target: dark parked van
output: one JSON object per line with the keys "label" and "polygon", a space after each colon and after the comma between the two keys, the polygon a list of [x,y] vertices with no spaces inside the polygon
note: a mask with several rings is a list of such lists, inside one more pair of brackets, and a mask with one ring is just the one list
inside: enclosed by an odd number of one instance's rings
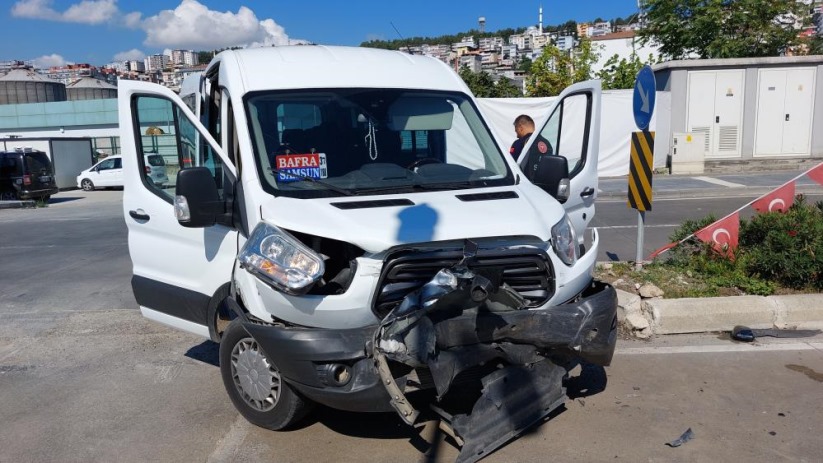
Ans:
{"label": "dark parked van", "polygon": [[52,163],[44,152],[30,149],[18,149],[10,152],[0,152],[0,200],[31,199],[40,199],[47,200],[59,191],[55,181]]}

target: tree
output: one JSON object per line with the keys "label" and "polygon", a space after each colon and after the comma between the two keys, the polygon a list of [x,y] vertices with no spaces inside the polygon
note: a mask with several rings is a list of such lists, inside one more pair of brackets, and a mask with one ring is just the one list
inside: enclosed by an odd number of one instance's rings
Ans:
{"label": "tree", "polygon": [[575,83],[592,79],[592,65],[598,60],[598,54],[593,51],[591,41],[584,38],[580,43],[579,49],[571,52],[563,52],[553,45],[546,45],[541,54],[533,63],[526,84],[528,96],[537,97],[558,95],[563,89]]}
{"label": "tree", "polygon": [[521,58],[517,67],[517,69],[526,73],[530,72],[532,64],[533,63],[531,59],[527,57],[522,57],[524,58]]}
{"label": "tree", "polygon": [[662,54],[678,60],[695,54],[701,58],[721,58],[777,56],[799,43],[797,24],[807,24],[810,19],[808,6],[796,0],[643,0],[640,8],[646,23],[639,32],[643,43],[654,42],[660,44]]}
{"label": "tree", "polygon": [[647,64],[651,65],[655,63],[654,57],[650,55],[645,64],[634,52],[628,59],[620,57],[616,54],[609,58],[602,69],[597,73],[597,78],[602,80],[602,87],[604,90],[615,89],[630,89],[634,87],[635,80],[638,73],[643,66]]}
{"label": "tree", "polygon": [[509,78],[501,77],[496,83],[492,76],[487,72],[483,71],[476,73],[472,72],[468,67],[464,66],[459,71],[460,76],[476,97],[483,98],[505,98],[518,97],[522,96],[522,92]]}
{"label": "tree", "polygon": [[809,44],[809,50],[808,55],[823,55],[823,36],[816,36],[812,38]]}

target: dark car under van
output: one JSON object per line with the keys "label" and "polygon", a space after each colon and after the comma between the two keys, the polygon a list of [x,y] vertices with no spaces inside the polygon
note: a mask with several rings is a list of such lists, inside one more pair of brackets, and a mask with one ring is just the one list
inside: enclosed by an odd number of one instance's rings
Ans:
{"label": "dark car under van", "polygon": [[33,199],[49,200],[50,196],[57,193],[58,189],[54,176],[54,170],[51,162],[45,152],[28,149],[18,149],[14,151],[0,152],[0,200]]}

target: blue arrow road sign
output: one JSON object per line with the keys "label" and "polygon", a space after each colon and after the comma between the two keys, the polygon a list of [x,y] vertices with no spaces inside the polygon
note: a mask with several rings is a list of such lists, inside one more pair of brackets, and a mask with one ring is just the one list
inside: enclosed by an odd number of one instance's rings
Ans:
{"label": "blue arrow road sign", "polygon": [[638,129],[644,131],[648,129],[654,110],[656,94],[656,83],[653,70],[650,66],[646,65],[641,69],[637,75],[634,88],[633,101],[633,107],[634,119]]}

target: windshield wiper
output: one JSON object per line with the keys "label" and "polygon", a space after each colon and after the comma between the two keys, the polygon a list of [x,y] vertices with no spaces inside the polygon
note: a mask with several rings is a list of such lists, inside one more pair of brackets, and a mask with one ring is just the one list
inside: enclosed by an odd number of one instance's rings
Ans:
{"label": "windshield wiper", "polygon": [[294,177],[296,182],[304,181],[324,186],[330,190],[346,196],[355,196],[355,193],[351,191],[334,185],[330,183],[307,176],[271,167],[270,171],[275,174]]}
{"label": "windshield wiper", "polygon": [[462,182],[433,183],[425,184],[416,184],[415,186],[422,189],[431,190],[463,189],[480,187],[483,185],[479,185],[475,182],[467,181]]}
{"label": "windshield wiper", "polygon": [[356,194],[370,194],[392,192],[434,191],[437,190],[462,189],[472,188],[478,186],[471,182],[455,182],[451,183],[434,183],[428,184],[422,183],[404,184],[392,186],[358,189]]}

